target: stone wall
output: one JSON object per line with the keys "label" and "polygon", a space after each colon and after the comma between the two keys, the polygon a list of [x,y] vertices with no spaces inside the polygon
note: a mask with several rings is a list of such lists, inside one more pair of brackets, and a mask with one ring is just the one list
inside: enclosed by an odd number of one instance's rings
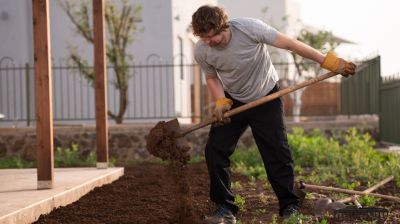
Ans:
{"label": "stone wall", "polygon": [[[154,124],[150,125],[121,125],[109,127],[109,155],[116,158],[121,163],[129,161],[153,159],[146,149],[146,139],[147,135]],[[0,128],[0,157],[7,156],[20,156],[25,159],[31,161],[36,160],[36,139],[35,128]],[[73,144],[77,144],[81,153],[84,155],[91,151],[95,151],[95,127],[79,126],[70,126],[66,127],[54,127],[54,147],[68,148]],[[183,141],[191,146],[192,150],[190,151],[192,155],[201,153],[207,138],[208,128],[204,128],[186,136]]]}
{"label": "stone wall", "polygon": [[[109,127],[109,152],[110,156],[114,157],[121,163],[132,161],[154,159],[146,150],[146,139],[147,135],[154,124],[129,124],[127,125],[113,125]],[[33,162],[36,158],[35,128],[0,128],[0,157],[7,156],[16,155]],[[70,125],[72,126],[54,127],[54,147],[59,147],[66,148],[70,147],[72,143],[78,144],[80,152],[84,155],[90,151],[95,149],[95,128],[91,126]],[[378,123],[377,119],[369,119],[346,119],[324,120],[303,121],[299,123],[286,122],[287,129],[290,130],[294,126],[299,126],[306,130],[317,128],[323,131],[331,132],[345,130],[350,127],[357,127],[368,131],[372,133],[376,133]],[[191,146],[190,155],[202,155],[207,140],[209,127],[206,127],[193,132],[182,138],[183,142]],[[249,128],[240,139],[239,145],[244,146],[251,146],[253,143],[253,139]]]}

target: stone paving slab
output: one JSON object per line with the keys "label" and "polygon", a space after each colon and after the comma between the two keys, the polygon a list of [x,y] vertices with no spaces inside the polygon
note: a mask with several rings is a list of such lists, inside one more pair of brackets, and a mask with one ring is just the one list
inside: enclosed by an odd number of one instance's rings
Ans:
{"label": "stone paving slab", "polygon": [[120,168],[96,169],[98,168],[54,168],[54,189],[37,190],[37,169],[0,169],[0,224],[16,224],[31,223],[37,220],[41,214],[45,214],[58,207],[67,205],[77,200],[81,197],[89,192],[96,187],[111,183],[123,175],[124,169]]}

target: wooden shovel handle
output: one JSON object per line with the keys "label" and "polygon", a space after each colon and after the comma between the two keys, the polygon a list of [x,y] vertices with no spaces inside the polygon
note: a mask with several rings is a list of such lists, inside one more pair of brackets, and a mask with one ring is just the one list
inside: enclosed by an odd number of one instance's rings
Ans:
{"label": "wooden shovel handle", "polygon": [[[265,103],[271,101],[284,95],[288,94],[297,90],[316,83],[329,78],[337,75],[338,73],[330,72],[325,74],[308,80],[303,82],[281,90],[270,95],[265,96],[259,99],[241,106],[228,111],[224,115],[224,117],[230,117]],[[205,120],[182,131],[179,133],[177,133],[176,137],[182,137],[189,133],[193,131],[204,127],[217,121],[218,120],[214,117]]]}

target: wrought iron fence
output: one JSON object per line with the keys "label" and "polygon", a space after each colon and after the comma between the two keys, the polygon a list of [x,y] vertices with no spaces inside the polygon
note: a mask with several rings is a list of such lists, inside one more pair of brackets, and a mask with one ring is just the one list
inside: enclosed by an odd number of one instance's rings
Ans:
{"label": "wrought iron fence", "polygon": [[[195,83],[194,76],[201,71],[196,64],[173,64],[159,61],[154,63],[138,64],[126,67],[129,75],[128,84],[128,105],[123,119],[147,120],[152,119],[164,119],[176,117],[191,118],[198,116],[204,116],[204,113],[194,115],[191,103],[193,96],[193,85],[200,85],[201,95],[201,112],[207,110],[210,99],[206,92],[204,77],[199,83]],[[80,120],[93,120],[95,116],[94,90],[91,85],[92,83],[85,78],[77,67],[66,65],[52,65],[52,94],[53,118],[57,121]],[[28,124],[35,119],[34,76],[34,69],[32,65],[16,65],[12,63],[2,63],[0,67],[0,114],[4,114],[3,121],[27,121]],[[116,79],[113,67],[107,67],[108,87],[108,106],[111,112],[116,113],[119,107],[119,91],[115,83]],[[276,67],[280,74],[286,74],[288,64],[277,62]]]}
{"label": "wrought iron fence", "polygon": [[[204,78],[197,64],[174,64],[158,60],[152,61],[144,63],[139,63],[126,67],[129,75],[128,84],[128,105],[124,115],[124,120],[164,120],[178,117],[190,120],[197,121],[211,112],[211,97],[208,93]],[[95,117],[95,98],[92,83],[85,78],[77,67],[63,64],[52,64],[52,97],[53,119],[57,121],[93,121]],[[29,125],[35,118],[35,100],[34,69],[32,65],[16,65],[12,63],[0,63],[0,113],[5,115],[2,121],[11,122],[25,122]],[[119,103],[119,91],[115,83],[114,67],[107,67],[108,88],[108,109],[114,113],[118,113]],[[294,72],[294,64],[282,63],[273,63],[281,78],[289,78],[289,74]],[[286,101],[287,107],[290,112],[290,100]],[[317,97],[322,94],[310,94]],[[325,107],[325,104],[320,106]]]}
{"label": "wrought iron fence", "polygon": [[[158,64],[145,65],[140,64],[133,66],[126,67],[129,75],[128,84],[128,105],[125,114],[125,119],[151,119],[170,118],[176,116],[176,111],[184,111],[183,107],[184,103],[178,105],[182,108],[177,108],[176,102],[176,98],[187,98],[188,91],[180,90],[177,85],[189,85],[192,81],[192,75],[194,68],[198,65],[190,64],[184,65]],[[53,65],[52,70],[52,96],[53,116],[54,120],[93,120],[95,116],[94,90],[91,82],[83,76],[77,67],[60,65]],[[12,64],[8,64],[0,67],[0,113],[5,115],[4,121],[29,121],[34,120],[34,68],[27,64],[24,66],[17,66]],[[107,67],[108,87],[108,106],[110,111],[117,114],[119,106],[119,92],[114,73],[113,67]],[[179,113],[181,117],[190,116],[190,113]]]}

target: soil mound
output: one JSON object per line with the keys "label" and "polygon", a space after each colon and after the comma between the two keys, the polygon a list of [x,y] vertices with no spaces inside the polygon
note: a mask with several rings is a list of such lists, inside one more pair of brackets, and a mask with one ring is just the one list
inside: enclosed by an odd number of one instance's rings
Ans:
{"label": "soil mound", "polygon": [[187,167],[187,163],[190,159],[190,155],[188,153],[190,147],[184,145],[179,142],[179,139],[175,138],[173,128],[164,121],[160,121],[156,125],[150,132],[147,139],[147,150],[153,155],[169,162],[169,173],[172,177],[176,186],[175,192],[170,193],[175,193],[177,201],[176,208],[176,215],[172,218],[171,222],[180,224],[193,223],[201,223],[200,218],[195,216],[193,208],[193,199],[190,187],[188,182]]}

